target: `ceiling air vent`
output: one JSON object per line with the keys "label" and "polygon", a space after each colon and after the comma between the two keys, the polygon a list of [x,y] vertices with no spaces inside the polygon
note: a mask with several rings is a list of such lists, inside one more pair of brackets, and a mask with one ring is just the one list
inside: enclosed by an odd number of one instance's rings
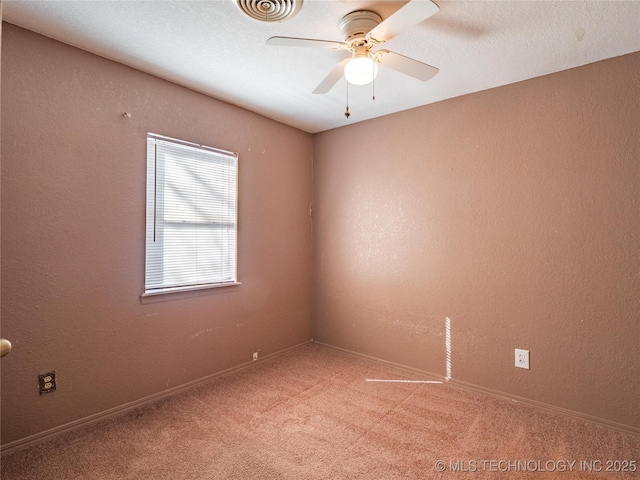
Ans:
{"label": "ceiling air vent", "polygon": [[295,16],[300,9],[303,0],[234,0],[239,9],[245,14],[256,20],[266,22],[283,22]]}

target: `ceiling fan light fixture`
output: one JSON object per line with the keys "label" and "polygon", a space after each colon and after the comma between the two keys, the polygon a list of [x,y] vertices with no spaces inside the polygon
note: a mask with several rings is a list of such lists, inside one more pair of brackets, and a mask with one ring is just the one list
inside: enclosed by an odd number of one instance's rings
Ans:
{"label": "ceiling fan light fixture", "polygon": [[365,85],[372,82],[376,78],[378,70],[377,62],[373,59],[369,53],[354,53],[353,58],[344,66],[344,76],[349,83],[356,85]]}

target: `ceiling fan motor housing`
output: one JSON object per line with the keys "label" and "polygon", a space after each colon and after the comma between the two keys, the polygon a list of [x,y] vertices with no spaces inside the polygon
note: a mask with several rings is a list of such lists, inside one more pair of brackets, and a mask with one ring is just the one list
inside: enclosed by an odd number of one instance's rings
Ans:
{"label": "ceiling fan motor housing", "polygon": [[348,14],[341,19],[339,23],[339,27],[341,31],[343,41],[350,44],[353,43],[364,42],[366,39],[366,34],[382,22],[382,18],[376,13],[369,11],[355,11]]}

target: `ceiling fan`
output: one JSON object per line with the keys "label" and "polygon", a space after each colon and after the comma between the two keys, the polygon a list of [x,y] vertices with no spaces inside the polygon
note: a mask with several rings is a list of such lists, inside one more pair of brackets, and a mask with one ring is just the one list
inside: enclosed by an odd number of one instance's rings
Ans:
{"label": "ceiling fan", "polygon": [[360,10],[349,13],[340,20],[338,24],[343,38],[342,42],[301,38],[273,36],[265,42],[273,46],[309,47],[336,50],[348,50],[352,56],[341,61],[317,87],[312,94],[323,94],[329,92],[343,75],[349,83],[356,85],[364,85],[373,81],[377,74],[378,64],[426,82],[438,73],[438,68],[388,50],[378,50],[374,52],[372,48],[389,40],[405,30],[427,19],[439,11],[439,7],[429,0],[411,0],[384,21],[376,12]]}

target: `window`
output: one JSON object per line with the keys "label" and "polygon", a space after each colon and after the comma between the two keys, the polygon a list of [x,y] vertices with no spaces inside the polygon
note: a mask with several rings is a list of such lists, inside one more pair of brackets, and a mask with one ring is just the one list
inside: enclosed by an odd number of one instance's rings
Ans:
{"label": "window", "polygon": [[149,133],[147,139],[146,252],[145,273],[145,295],[149,295],[228,285],[237,283],[236,258],[237,218],[237,178],[238,160],[236,154]]}

